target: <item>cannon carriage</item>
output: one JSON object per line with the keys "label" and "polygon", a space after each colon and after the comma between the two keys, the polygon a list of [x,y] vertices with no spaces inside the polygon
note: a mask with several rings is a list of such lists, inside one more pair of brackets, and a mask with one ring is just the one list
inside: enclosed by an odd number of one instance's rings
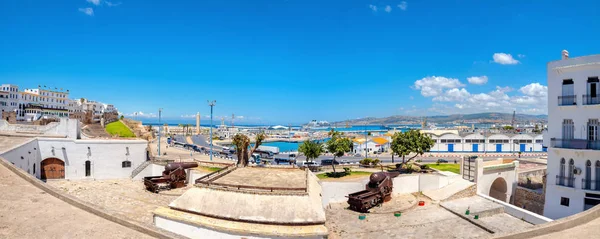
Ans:
{"label": "cannon carriage", "polygon": [[400,174],[398,172],[377,172],[370,175],[370,179],[366,186],[365,190],[354,193],[348,195],[348,204],[350,205],[350,209],[356,211],[366,213],[372,208],[390,200],[391,200],[391,195],[393,188],[393,183],[392,179]]}
{"label": "cannon carriage", "polygon": [[157,193],[162,190],[167,190],[177,188],[185,187],[187,184],[187,175],[185,171],[187,169],[198,167],[198,164],[194,162],[181,162],[179,163],[169,163],[165,166],[165,170],[163,171],[162,176],[154,176],[144,177],[144,184],[147,190],[151,192]]}

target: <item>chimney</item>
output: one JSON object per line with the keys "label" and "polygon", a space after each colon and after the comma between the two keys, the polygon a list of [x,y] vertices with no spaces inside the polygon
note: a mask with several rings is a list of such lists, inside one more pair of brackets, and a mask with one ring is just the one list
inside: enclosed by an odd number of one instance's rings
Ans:
{"label": "chimney", "polygon": [[563,50],[561,56],[562,54],[562,60],[568,59],[569,57],[569,52],[567,50]]}

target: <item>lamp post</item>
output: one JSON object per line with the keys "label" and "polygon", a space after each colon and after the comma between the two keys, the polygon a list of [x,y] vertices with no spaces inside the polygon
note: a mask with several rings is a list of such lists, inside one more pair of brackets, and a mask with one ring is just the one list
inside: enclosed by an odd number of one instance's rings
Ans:
{"label": "lamp post", "polygon": [[365,158],[368,158],[368,136],[367,138],[368,135],[366,122],[365,124]]}
{"label": "lamp post", "polygon": [[208,105],[209,105],[211,109],[210,114],[210,151],[210,161],[212,161],[213,155],[213,108],[215,105],[216,101],[214,100],[212,101],[208,101]]}
{"label": "lamp post", "polygon": [[158,121],[159,124],[158,129],[158,156],[160,157],[161,153],[160,155],[160,149],[161,133],[161,116],[162,108],[159,108]]}

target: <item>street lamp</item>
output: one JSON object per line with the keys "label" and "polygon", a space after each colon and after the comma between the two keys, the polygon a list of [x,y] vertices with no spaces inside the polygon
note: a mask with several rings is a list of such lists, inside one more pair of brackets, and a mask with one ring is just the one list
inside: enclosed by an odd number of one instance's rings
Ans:
{"label": "street lamp", "polygon": [[211,109],[210,114],[210,151],[210,161],[212,161],[213,155],[213,107],[215,106],[216,102],[216,100],[212,100],[214,101],[207,101]]}
{"label": "street lamp", "polygon": [[158,131],[158,154],[159,158],[161,156],[160,151],[161,132],[161,116],[162,108],[159,108],[158,111],[159,111],[158,114],[158,124],[159,122]]}
{"label": "street lamp", "polygon": [[364,126],[365,128],[365,158],[368,158],[368,137],[367,137],[368,135],[366,121]]}

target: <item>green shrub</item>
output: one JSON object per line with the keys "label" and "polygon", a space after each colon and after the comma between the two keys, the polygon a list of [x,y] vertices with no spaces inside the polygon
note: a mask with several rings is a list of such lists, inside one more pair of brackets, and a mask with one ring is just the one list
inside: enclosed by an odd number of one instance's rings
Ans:
{"label": "green shrub", "polygon": [[362,160],[359,162],[361,165],[370,165],[373,161],[373,160],[369,158],[366,158]]}
{"label": "green shrub", "polygon": [[376,159],[372,160],[371,164],[373,165],[377,165],[381,162],[380,161],[379,159]]}
{"label": "green shrub", "polygon": [[424,165],[422,165],[421,168],[424,169],[429,169],[430,167],[426,164]]}

